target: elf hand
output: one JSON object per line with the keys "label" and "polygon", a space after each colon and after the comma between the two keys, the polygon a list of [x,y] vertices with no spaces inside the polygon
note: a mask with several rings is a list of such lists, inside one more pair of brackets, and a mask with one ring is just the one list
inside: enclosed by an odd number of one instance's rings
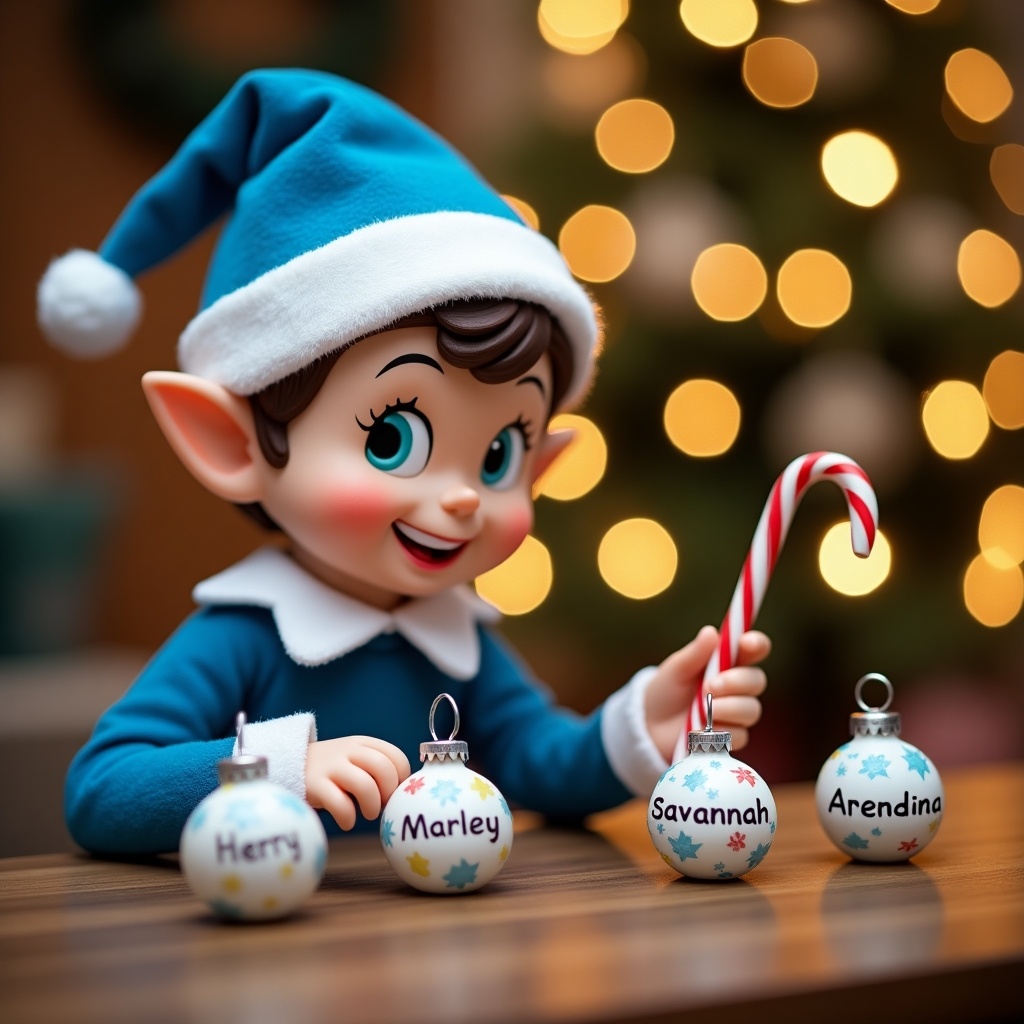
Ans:
{"label": "elf hand", "polygon": [[343,830],[350,830],[356,823],[356,803],[365,818],[375,819],[392,793],[410,775],[410,764],[405,754],[393,744],[373,737],[356,735],[309,743],[306,764],[306,799],[312,808],[327,810]]}
{"label": "elf hand", "polygon": [[[693,699],[701,684],[705,668],[719,641],[718,630],[705,625],[690,643],[664,660],[645,691],[645,717],[648,731],[665,760],[670,762]],[[737,664],[709,681],[708,691],[713,695],[713,720],[715,728],[731,732],[734,750],[745,746],[749,738],[748,731],[762,716],[759,696],[766,689],[767,681],[764,670],[754,667],[770,653],[771,643],[766,634],[751,630],[740,637]]]}

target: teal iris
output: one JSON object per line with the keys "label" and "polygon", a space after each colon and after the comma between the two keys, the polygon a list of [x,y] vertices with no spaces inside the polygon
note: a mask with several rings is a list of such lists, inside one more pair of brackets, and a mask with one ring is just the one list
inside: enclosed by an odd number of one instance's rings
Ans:
{"label": "teal iris", "polygon": [[522,462],[525,446],[522,432],[516,427],[506,427],[500,431],[492,441],[485,456],[481,472],[481,479],[487,486],[497,489],[509,488],[517,480]]}
{"label": "teal iris", "polygon": [[365,449],[367,459],[376,469],[399,476],[414,476],[423,470],[430,456],[432,442],[429,427],[423,417],[411,410],[391,411],[375,421],[368,431]]}

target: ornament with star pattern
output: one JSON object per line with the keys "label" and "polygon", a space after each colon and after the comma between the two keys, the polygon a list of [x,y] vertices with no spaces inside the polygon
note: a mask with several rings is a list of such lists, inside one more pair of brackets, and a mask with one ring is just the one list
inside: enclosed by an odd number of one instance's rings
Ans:
{"label": "ornament with star pattern", "polygon": [[305,801],[267,777],[267,758],[244,753],[244,714],[240,713],[237,722],[237,754],[218,762],[219,787],[196,806],[184,825],[180,842],[180,861],[183,873],[194,893],[222,917],[234,920],[263,920],[283,917],[295,910],[319,886],[326,864],[327,838],[319,817]]}
{"label": "ornament with star pattern", "polygon": [[653,790],[648,809],[648,828],[654,845],[666,863],[681,875],[694,879],[721,880],[739,877],[759,865],[769,851],[776,833],[776,804],[767,783],[747,765],[731,756],[731,733],[712,730],[712,696],[707,697],[707,728],[688,733],[688,755],[664,773]]}
{"label": "ornament with star pattern", "polygon": [[[861,678],[855,686],[855,699],[862,711],[850,714],[851,740],[830,754],[818,776],[815,792],[818,814],[824,831],[840,851],[857,860],[889,863],[907,860],[922,850],[934,837],[941,822],[944,797],[942,783],[934,764],[918,749],[900,738],[900,714],[888,711],[894,691],[887,677],[873,672]],[[880,707],[871,707],[862,699],[863,686],[873,680],[885,686],[888,697]]]}
{"label": "ornament with star pattern", "polygon": [[[386,858],[398,876],[414,888],[431,893],[457,894],[474,891],[489,881],[503,868],[511,849],[513,836],[512,817],[507,803],[494,784],[467,767],[468,745],[454,738],[459,728],[458,708],[450,694],[440,694],[433,703],[428,719],[432,740],[420,744],[421,769],[412,775],[393,793],[381,815],[380,837]],[[448,741],[438,740],[433,723],[439,703],[447,699],[454,712],[454,726]]]}

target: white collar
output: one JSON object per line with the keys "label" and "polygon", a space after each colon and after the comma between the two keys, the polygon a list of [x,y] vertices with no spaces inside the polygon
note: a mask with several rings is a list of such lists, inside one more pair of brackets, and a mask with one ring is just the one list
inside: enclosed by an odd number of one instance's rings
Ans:
{"label": "white collar", "polygon": [[390,612],[374,608],[336,590],[312,576],[283,551],[268,546],[258,550],[230,568],[196,585],[192,598],[200,605],[240,604],[270,609],[286,652],[296,663],[312,666],[324,664],[357,649],[379,635],[397,631],[446,674],[459,679],[470,679],[479,671],[480,647],[476,622],[497,620],[499,613],[462,585],[425,598],[411,599]]}

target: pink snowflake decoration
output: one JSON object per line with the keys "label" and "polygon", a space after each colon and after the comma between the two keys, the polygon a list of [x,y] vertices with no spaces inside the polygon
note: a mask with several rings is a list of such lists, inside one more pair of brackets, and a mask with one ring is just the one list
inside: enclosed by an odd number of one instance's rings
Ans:
{"label": "pink snowflake decoration", "polygon": [[412,795],[414,795],[424,784],[424,779],[421,777],[412,777],[404,788],[403,786],[404,791]]}
{"label": "pink snowflake decoration", "polygon": [[732,835],[726,844],[734,851],[737,851],[745,848],[745,841],[747,835],[737,832]]}
{"label": "pink snowflake decoration", "polygon": [[918,843],[916,837],[909,841],[902,841],[899,846],[899,851],[911,851],[917,848]]}
{"label": "pink snowflake decoration", "polygon": [[745,767],[738,769],[731,769],[732,773],[736,775],[738,783],[747,782],[753,787],[756,785],[756,777],[750,769]]}

